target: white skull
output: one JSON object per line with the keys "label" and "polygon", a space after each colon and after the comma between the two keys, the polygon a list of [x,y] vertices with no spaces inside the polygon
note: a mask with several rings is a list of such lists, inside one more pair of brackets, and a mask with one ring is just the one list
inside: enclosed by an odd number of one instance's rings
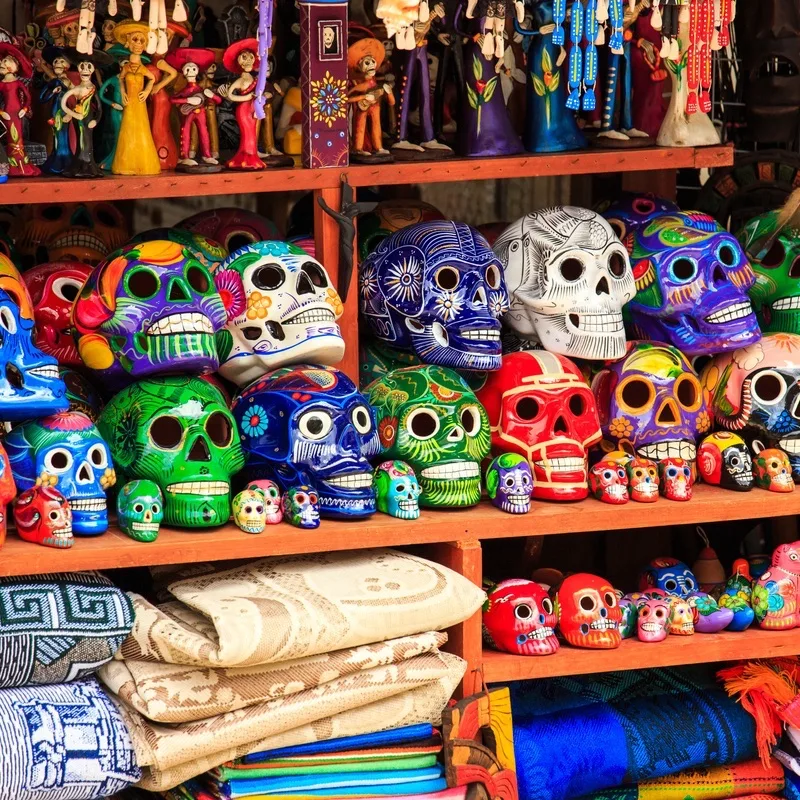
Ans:
{"label": "white skull", "polygon": [[504,266],[511,306],[503,322],[523,339],[538,339],[546,350],[567,356],[596,360],[617,359],[625,355],[625,335],[621,307],[635,295],[635,285],[627,251],[608,222],[595,212],[579,207],[565,206],[545,209],[525,216],[508,227],[497,239],[494,249]]}

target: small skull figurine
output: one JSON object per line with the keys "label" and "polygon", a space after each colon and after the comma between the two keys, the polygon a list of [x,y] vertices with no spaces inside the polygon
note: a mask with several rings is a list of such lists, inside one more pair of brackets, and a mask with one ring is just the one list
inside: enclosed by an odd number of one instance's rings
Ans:
{"label": "small skull figurine", "polygon": [[668,598],[642,598],[638,604],[637,636],[640,641],[647,642],[660,642],[667,638],[668,631],[668,624],[670,617],[670,604]]}
{"label": "small skull figurine", "polygon": [[628,502],[629,498],[627,472],[623,466],[609,459],[603,459],[591,468],[589,474],[589,488],[594,497],[609,504],[623,504]]}
{"label": "small skull figurine", "polygon": [[622,615],[620,626],[620,633],[623,640],[635,636],[637,628],[637,606],[634,598],[630,594],[619,597],[620,593],[618,590],[619,605]]}
{"label": "small skull figurine", "polygon": [[381,512],[400,519],[413,520],[419,518],[420,514],[418,499],[422,491],[413,469],[404,462],[396,460],[383,462],[374,471],[374,483],[377,509]]}
{"label": "small skull figurine", "polygon": [[260,490],[264,498],[264,504],[266,519],[266,525],[277,524],[282,521],[283,516],[280,487],[274,481],[267,479],[258,479],[249,482],[246,488]]}
{"label": "small skull figurine", "polygon": [[687,501],[691,499],[694,480],[691,463],[681,458],[666,458],[658,461],[659,479],[659,487],[662,494],[668,499],[678,501]]}
{"label": "small skull figurine", "polygon": [[618,647],[621,642],[620,626],[622,619],[622,613],[615,590],[606,579],[590,574],[578,573],[565,578],[557,590],[557,598],[560,630],[567,642],[573,646],[598,649],[609,649]]}
{"label": "small skull figurine", "polygon": [[668,630],[669,634],[674,635],[690,635],[694,634],[694,626],[692,609],[688,602],[684,599],[673,596],[670,600],[671,612]]}
{"label": "small skull figurine", "polygon": [[306,529],[314,529],[319,527],[320,522],[318,494],[308,486],[290,487],[282,497],[282,509],[284,518],[293,526]]}
{"label": "small skull figurine", "polygon": [[508,513],[521,514],[530,511],[533,482],[531,470],[527,461],[523,456],[513,453],[505,453],[492,460],[486,472],[486,488],[493,505]]}
{"label": "small skull figurine", "polygon": [[631,499],[637,502],[650,503],[657,501],[659,493],[659,484],[658,469],[656,463],[650,460],[636,457],[626,462],[626,468],[629,484],[629,492]]}
{"label": "small skull figurine", "polygon": [[118,523],[121,530],[134,540],[144,542],[152,542],[157,538],[161,523],[164,517],[164,505],[163,498],[160,488],[153,480],[134,480],[125,484],[117,497],[117,505]]}
{"label": "small skull figurine", "polygon": [[266,526],[266,507],[264,494],[258,489],[252,489],[248,488],[238,493],[234,498],[232,504],[233,517],[236,525],[245,532],[254,534],[263,532]]}
{"label": "small skull figurine", "polygon": [[555,633],[557,614],[553,602],[539,583],[520,579],[510,579],[500,583],[491,590],[484,605],[483,622],[484,637],[488,644],[498,650],[521,655],[546,655],[554,653],[560,648]]}
{"label": "small skull figurine", "polygon": [[703,480],[707,483],[738,491],[749,491],[754,483],[752,458],[742,437],[728,431],[720,431],[708,435],[703,439],[698,452],[698,468]]}
{"label": "small skull figurine", "polygon": [[777,448],[766,448],[759,452],[754,461],[756,485],[760,488],[775,492],[785,493],[794,491],[794,483],[792,476],[791,465],[787,456],[783,451]]}
{"label": "small skull figurine", "polygon": [[72,530],[72,513],[66,498],[57,490],[50,486],[35,486],[21,493],[14,502],[13,511],[18,533],[23,540],[49,547],[66,549],[72,546],[74,542]]}

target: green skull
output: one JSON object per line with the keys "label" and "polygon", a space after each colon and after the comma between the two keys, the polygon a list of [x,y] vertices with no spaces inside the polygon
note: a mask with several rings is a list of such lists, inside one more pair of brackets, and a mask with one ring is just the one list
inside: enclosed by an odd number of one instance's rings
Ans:
{"label": "green skull", "polygon": [[144,542],[152,542],[157,538],[161,522],[164,518],[164,506],[162,494],[158,485],[150,480],[135,480],[126,484],[119,493],[117,497],[117,503],[118,523],[121,530],[134,540]]}
{"label": "green skull", "polygon": [[165,499],[165,520],[167,524],[186,527],[210,527],[226,523],[230,515],[230,478],[243,467],[245,462],[234,420],[219,390],[199,377],[169,376],[140,381],[117,394],[104,409],[98,422],[98,428],[109,444],[116,466],[127,479],[149,479],[159,485]]}
{"label": "green skull", "polygon": [[[761,260],[750,259],[757,279],[749,293],[755,309],[762,333],[783,332],[800,334],[800,230],[787,227],[777,237]],[[747,252],[758,253],[776,230],[779,211],[772,211],[751,219],[739,233],[738,238]]]}
{"label": "green skull", "polygon": [[486,412],[464,380],[451,369],[435,366],[419,366],[393,370],[372,383],[366,390],[378,420],[379,434],[385,458],[403,460],[415,470],[423,491],[419,501],[421,505],[435,507],[458,507],[475,505],[481,498],[480,461],[488,455],[490,447],[490,428]]}

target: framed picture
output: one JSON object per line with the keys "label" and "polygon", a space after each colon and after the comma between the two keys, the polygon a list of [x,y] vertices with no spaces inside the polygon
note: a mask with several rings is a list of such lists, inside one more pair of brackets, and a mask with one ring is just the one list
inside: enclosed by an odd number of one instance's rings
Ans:
{"label": "framed picture", "polygon": [[343,30],[343,24],[341,20],[319,20],[318,26],[319,61],[341,61],[344,57]]}

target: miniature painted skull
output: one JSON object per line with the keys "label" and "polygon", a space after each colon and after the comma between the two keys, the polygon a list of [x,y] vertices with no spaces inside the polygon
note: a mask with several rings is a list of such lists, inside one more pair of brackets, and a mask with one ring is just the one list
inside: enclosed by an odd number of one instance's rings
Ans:
{"label": "miniature painted skull", "polygon": [[380,453],[380,444],[372,410],[349,378],[338,370],[323,367],[299,366],[277,369],[240,392],[234,400],[232,408],[241,434],[242,445],[248,461],[248,474],[252,477],[267,477],[277,482],[284,491],[293,486],[309,485],[319,497],[320,510],[323,516],[354,518],[368,516],[375,512],[372,469],[369,460]]}
{"label": "miniature painted skull", "polygon": [[621,241],[630,249],[633,243],[633,232],[647,225],[657,217],[666,214],[680,213],[680,209],[673,201],[662,198],[650,193],[640,193],[622,192],[614,201],[601,203],[597,209],[609,223]]}
{"label": "miniature painted skull", "polygon": [[526,351],[506,355],[499,370],[489,375],[484,385],[476,394],[488,413],[492,436],[492,446],[495,452],[516,452],[526,457],[532,468],[534,483],[532,496],[536,499],[555,500],[578,500],[588,496],[587,471],[587,449],[601,440],[601,433],[594,398],[578,367],[566,357],[545,351]]}
{"label": "miniature painted skull", "polygon": [[694,476],[691,463],[681,458],[666,458],[658,461],[659,479],[659,488],[663,496],[670,500],[679,501],[688,501],[692,497],[694,481]]}
{"label": "miniature painted skull", "polygon": [[608,365],[595,375],[592,384],[604,437],[619,448],[634,451],[641,457],[655,461],[670,457],[694,461],[696,454],[696,441],[699,435],[708,431],[711,423],[698,377],[683,354],[673,347],[653,342],[630,342],[625,358]]}
{"label": "miniature painted skull", "polygon": [[68,499],[72,512],[74,533],[84,535],[99,535],[108,528],[107,498],[106,494],[116,481],[109,448],[91,419],[79,412],[66,411],[52,416],[18,425],[6,436],[5,443],[17,488],[23,491],[38,484],[54,486]]}
{"label": "miniature painted skull", "polygon": [[674,635],[690,635],[694,634],[694,626],[692,608],[685,599],[677,597],[671,597],[670,602],[671,612],[668,630],[669,634]]}
{"label": "miniature painted skull", "polygon": [[282,511],[284,519],[292,525],[299,528],[310,529],[318,528],[320,524],[320,517],[319,496],[310,486],[300,486],[287,489],[282,498]]}
{"label": "miniature painted skull", "polygon": [[157,538],[164,515],[164,507],[163,496],[158,484],[150,480],[136,480],[126,483],[122,488],[117,497],[117,519],[120,529],[132,539],[142,542],[152,542]]}
{"label": "miniature painted skull", "polygon": [[667,594],[685,598],[699,590],[699,582],[688,565],[671,557],[659,557],[651,561],[639,577],[639,591],[644,592],[650,592],[654,590],[659,590]]}
{"label": "miniature painted skull", "polygon": [[720,431],[706,436],[701,443],[698,453],[697,467],[703,479],[707,483],[738,491],[749,491],[754,483],[752,458],[744,441],[741,437],[728,431]]}
{"label": "miniature painted skull", "polygon": [[515,453],[504,453],[492,460],[486,471],[486,488],[490,499],[495,506],[508,513],[527,513],[531,507],[531,497],[533,489],[533,478],[529,464],[523,456]]}
{"label": "miniature painted skull", "polygon": [[419,502],[422,506],[441,507],[457,507],[470,506],[479,502],[481,492],[480,463],[490,452],[490,429],[485,410],[463,379],[452,370],[436,366],[397,368],[370,384],[367,390],[370,403],[375,410],[383,455],[388,458],[402,460],[410,465],[418,477],[422,490]]}
{"label": "miniature painted skull", "polygon": [[754,459],[755,477],[756,485],[760,488],[775,492],[785,493],[794,491],[791,465],[787,456],[782,450],[775,448],[767,448],[760,451]]}
{"label": "miniature painted skull", "polygon": [[198,373],[215,371],[220,366],[214,337],[226,322],[226,311],[210,273],[188,250],[175,243],[159,240],[126,247],[95,268],[83,288],[75,304],[72,317],[78,350],[85,365],[118,383],[171,372]]}
{"label": "miniature painted skull", "polygon": [[14,502],[13,511],[18,534],[23,540],[49,547],[65,549],[71,547],[74,542],[72,526],[72,513],[68,502],[61,492],[51,486],[43,485],[29,488],[20,494]]}
{"label": "miniature painted skull", "polygon": [[621,612],[620,633],[622,639],[631,638],[636,634],[637,628],[637,606],[631,595],[625,595],[620,597],[619,589],[617,592],[618,600]]}
{"label": "miniature painted skull", "polygon": [[0,444],[0,548],[5,541],[7,533],[7,505],[13,500],[16,495],[17,491],[8,457],[4,448]]}
{"label": "miniature painted skull", "polygon": [[259,490],[262,494],[264,499],[265,519],[266,525],[277,524],[281,522],[283,517],[280,486],[273,481],[266,479],[258,479],[248,483],[246,488]]}
{"label": "miniature painted skull", "polygon": [[539,583],[520,579],[510,579],[501,582],[488,592],[483,613],[483,633],[487,644],[497,650],[525,656],[548,655],[557,652],[559,644],[555,634],[557,619],[554,603]]}
{"label": "miniature painted skull", "polygon": [[360,311],[372,334],[379,342],[401,351],[412,353],[423,363],[468,370],[497,370],[501,362],[500,319],[509,304],[500,263],[483,237],[474,229],[465,224],[442,221],[429,221],[403,228],[382,241],[360,267]]}
{"label": "miniature painted skull", "polygon": [[231,479],[244,465],[245,461],[234,420],[220,391],[209,382],[195,377],[166,376],[137,382],[118,393],[105,407],[98,422],[98,428],[110,446],[115,464],[126,479],[145,479],[154,481],[162,491],[165,507],[164,519],[167,524],[190,528],[222,525],[228,521],[231,507],[230,492]]}
{"label": "miniature painted skull", "polygon": [[259,490],[255,489],[244,489],[233,498],[232,507],[234,522],[244,532],[253,534],[263,532],[266,526],[266,510],[264,494]]}
{"label": "miniature painted skull", "polygon": [[290,364],[309,363],[328,365],[338,363],[344,355],[344,343],[337,322],[343,311],[342,303],[323,266],[299,247],[282,241],[257,242],[235,251],[213,275],[226,307],[228,318],[227,327],[217,335],[221,375],[242,388],[274,368]]}
{"label": "miniature painted skull", "polygon": [[281,237],[273,221],[256,213],[236,208],[220,208],[200,212],[182,221],[175,227],[199,234],[220,244],[230,253],[249,245],[268,240],[276,240]]}
{"label": "miniature painted skull", "polygon": [[213,273],[229,256],[227,249],[217,242],[202,235],[180,228],[155,228],[137,234],[128,241],[129,246],[149,241],[162,240],[171,241],[191,250],[196,258]]}
{"label": "miniature painted skull", "polygon": [[378,511],[402,519],[412,520],[420,517],[419,498],[422,491],[413,469],[406,463],[397,460],[383,462],[376,467],[374,474],[374,486]]}
{"label": "miniature painted skull", "polygon": [[588,478],[590,491],[595,498],[610,504],[626,504],[630,498],[628,488],[628,477],[625,467],[611,460],[603,459],[590,469]]}
{"label": "miniature painted skull", "polygon": [[620,626],[622,614],[615,591],[608,581],[600,577],[584,573],[577,573],[565,578],[557,590],[559,629],[568,643],[574,646],[587,648],[604,649],[617,648],[621,642]]}
{"label": "miniature painted skull", "polygon": [[629,460],[625,465],[629,483],[629,493],[632,500],[636,502],[652,503],[657,501],[659,494],[659,481],[657,464],[650,460],[636,457]]}
{"label": "miniature painted skull", "polygon": [[633,298],[636,290],[627,251],[607,222],[596,212],[573,206],[546,208],[527,215],[511,225],[497,238],[494,249],[503,265],[510,298],[510,309],[503,322],[521,338],[538,340],[548,351],[574,357],[599,360],[616,359],[624,355],[625,341],[622,307]]}
{"label": "miniature painted skull", "polygon": [[653,643],[662,641],[667,638],[670,615],[670,604],[667,599],[653,598],[641,599],[637,607],[637,636],[640,641]]}

